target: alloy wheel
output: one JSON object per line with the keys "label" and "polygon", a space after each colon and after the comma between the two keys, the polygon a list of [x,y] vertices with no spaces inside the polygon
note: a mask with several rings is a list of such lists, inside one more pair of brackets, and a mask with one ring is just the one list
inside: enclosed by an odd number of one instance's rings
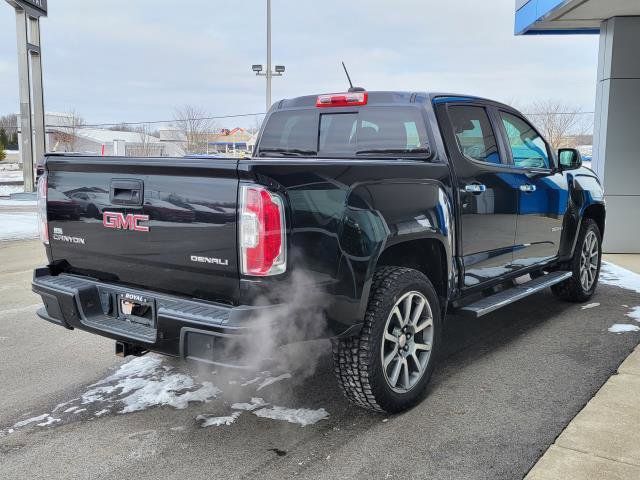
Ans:
{"label": "alloy wheel", "polygon": [[424,375],[431,355],[434,331],[432,310],[427,299],[422,293],[415,291],[407,292],[396,302],[387,319],[385,325],[381,351],[383,370],[386,382],[392,390],[398,393],[404,393],[412,389]]}
{"label": "alloy wheel", "polygon": [[580,261],[580,267],[579,276],[581,285],[585,292],[589,291],[595,282],[598,270],[599,260],[599,248],[598,239],[595,232],[589,230],[585,236],[582,247]]}

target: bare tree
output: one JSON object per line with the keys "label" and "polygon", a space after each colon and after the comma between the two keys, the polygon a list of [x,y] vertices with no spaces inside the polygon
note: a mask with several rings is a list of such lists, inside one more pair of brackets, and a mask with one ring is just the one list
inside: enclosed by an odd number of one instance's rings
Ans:
{"label": "bare tree", "polygon": [[7,136],[17,134],[18,130],[18,118],[17,114],[9,114],[0,116],[0,130],[4,130]]}
{"label": "bare tree", "polygon": [[0,144],[6,148],[18,149],[18,119],[17,114],[9,114],[7,115],[0,116]]}
{"label": "bare tree", "polygon": [[54,144],[53,149],[55,151],[60,147],[64,148],[64,151],[72,152],[76,151],[78,136],[77,137],[78,130],[84,126],[86,121],[73,109],[60,118],[60,126],[54,127],[54,131],[52,134],[52,140]]}
{"label": "bare tree", "polygon": [[206,153],[208,139],[208,135],[213,129],[215,124],[209,117],[208,113],[204,110],[198,107],[191,105],[184,105],[174,109],[174,121],[175,125],[184,135],[186,139],[186,151],[189,153]]}
{"label": "bare tree", "polygon": [[525,109],[528,113],[530,119],[554,149],[566,147],[575,147],[576,139],[578,135],[583,135],[591,131],[593,120],[589,115],[584,115],[580,108],[559,101],[549,100],[534,103]]}
{"label": "bare tree", "polygon": [[145,157],[157,156],[161,155],[160,144],[152,141],[153,139],[151,128],[148,124],[141,124],[133,130],[138,133],[139,140],[137,144],[131,147],[130,155]]}

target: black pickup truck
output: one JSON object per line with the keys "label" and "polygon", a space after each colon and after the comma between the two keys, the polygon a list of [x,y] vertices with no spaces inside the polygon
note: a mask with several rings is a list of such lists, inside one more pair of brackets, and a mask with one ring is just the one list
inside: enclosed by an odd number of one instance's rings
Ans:
{"label": "black pickup truck", "polygon": [[279,344],[320,337],[332,339],[336,375],[348,399],[363,407],[391,413],[405,409],[422,399],[440,347],[446,313],[479,317],[548,287],[563,300],[582,302],[592,297],[598,280],[605,215],[602,184],[572,148],[555,152],[523,115],[506,105],[473,96],[403,92],[369,92],[354,88],[347,93],[300,97],[276,102],[267,114],[251,158],[136,158],[49,154],[39,184],[39,219],[49,264],[35,271],[32,287],[44,299],[40,317],[69,329],[78,328],[116,340],[116,353],[135,356],[150,351],[232,367],[246,367],[242,354],[274,339]]}

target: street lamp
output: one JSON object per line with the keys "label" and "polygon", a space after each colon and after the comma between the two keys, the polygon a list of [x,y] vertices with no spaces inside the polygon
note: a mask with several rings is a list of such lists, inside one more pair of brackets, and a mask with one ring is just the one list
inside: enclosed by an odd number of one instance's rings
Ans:
{"label": "street lamp", "polygon": [[252,67],[252,71],[256,73],[257,76],[266,76],[266,111],[268,111],[271,106],[271,78],[275,76],[282,76],[285,71],[285,66],[281,65],[275,65],[275,71],[272,71],[271,64],[271,0],[267,0],[267,63],[265,72],[262,72],[264,66],[254,64]]}

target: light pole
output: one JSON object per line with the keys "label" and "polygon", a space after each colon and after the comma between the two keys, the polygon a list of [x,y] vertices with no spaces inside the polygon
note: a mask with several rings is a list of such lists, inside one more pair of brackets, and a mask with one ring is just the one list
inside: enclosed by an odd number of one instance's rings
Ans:
{"label": "light pole", "polygon": [[275,76],[282,76],[285,70],[283,65],[275,65],[275,71],[272,71],[271,64],[271,0],[267,0],[267,58],[266,71],[262,73],[263,67],[261,64],[256,64],[252,65],[252,69],[256,74],[258,76],[265,76],[266,80],[266,111],[268,111],[271,106],[271,79]]}

